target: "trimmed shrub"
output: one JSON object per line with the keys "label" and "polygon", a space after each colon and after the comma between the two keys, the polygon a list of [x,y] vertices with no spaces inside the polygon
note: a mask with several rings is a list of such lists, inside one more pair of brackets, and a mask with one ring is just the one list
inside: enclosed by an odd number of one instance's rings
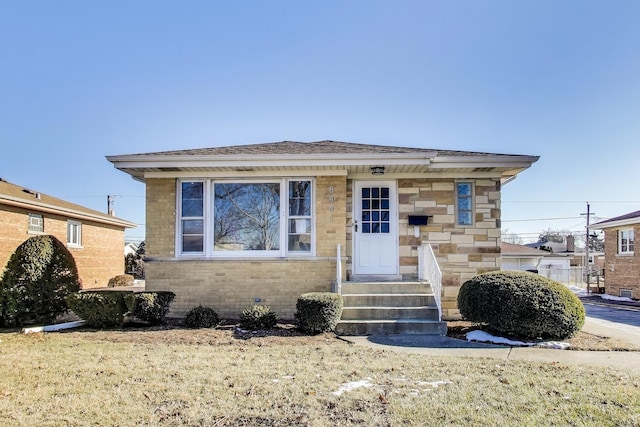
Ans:
{"label": "trimmed shrub", "polygon": [[175,293],[168,291],[149,291],[145,292],[128,293],[124,295],[124,300],[129,312],[129,314],[141,320],[154,324],[161,324],[165,322],[166,316],[170,309],[170,305],[175,297]]}
{"label": "trimmed shrub", "polygon": [[295,316],[302,331],[311,334],[333,331],[341,318],[343,305],[342,297],[336,293],[322,292],[303,293],[297,300]]}
{"label": "trimmed shrub", "polygon": [[123,274],[115,276],[109,279],[108,284],[108,288],[117,287],[133,286],[134,284],[134,276],[133,276],[129,274]]}
{"label": "trimmed shrub", "polygon": [[220,319],[218,315],[213,308],[208,307],[204,307],[200,305],[200,306],[192,308],[186,315],[184,322],[185,326],[192,328],[211,328],[216,326],[220,323]]}
{"label": "trimmed shrub", "polygon": [[584,324],[585,316],[584,308],[578,297],[562,284],[534,273],[515,271],[495,271],[478,275],[462,285],[458,295],[458,308],[465,319],[475,322],[488,324],[490,328],[498,332],[531,339],[566,339],[578,332]]}
{"label": "trimmed shrub", "polygon": [[54,237],[47,235],[38,235],[30,238],[21,244],[12,255],[3,274],[0,285],[0,326],[15,326],[38,323],[51,323],[58,315],[66,313],[68,309],[64,298],[71,293],[79,290],[80,282],[75,260],[64,244]]}
{"label": "trimmed shrub", "polygon": [[271,310],[270,306],[258,305],[254,305],[244,310],[243,310],[240,316],[240,327],[243,328],[252,330],[265,329],[270,329],[276,326],[277,322],[277,315]]}
{"label": "trimmed shrub", "polygon": [[69,307],[77,316],[86,321],[88,325],[96,328],[115,327],[121,327],[124,322],[124,317],[128,310],[124,300],[124,295],[131,292],[109,291],[92,291],[88,292],[79,292],[68,295],[66,301]]}

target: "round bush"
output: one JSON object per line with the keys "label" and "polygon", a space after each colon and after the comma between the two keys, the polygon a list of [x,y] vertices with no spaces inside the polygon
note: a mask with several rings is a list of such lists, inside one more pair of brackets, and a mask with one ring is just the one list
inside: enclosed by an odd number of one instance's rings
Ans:
{"label": "round bush", "polygon": [[186,315],[184,322],[185,326],[192,328],[209,328],[217,326],[220,322],[220,319],[215,310],[209,307],[203,307],[201,305],[190,310]]}
{"label": "round bush", "polygon": [[67,296],[66,301],[69,307],[77,316],[86,321],[87,325],[97,328],[101,328],[122,327],[124,323],[124,317],[128,310],[124,300],[124,295],[131,292],[109,291],[89,291],[87,292],[79,292],[73,293]]}
{"label": "round bush", "polygon": [[147,291],[124,294],[124,300],[131,315],[141,320],[154,324],[160,324],[165,323],[166,317],[169,312],[171,303],[175,297],[175,293],[168,291]]}
{"label": "round bush", "polygon": [[333,331],[341,318],[343,305],[342,297],[338,294],[326,292],[314,292],[300,295],[296,304],[297,311],[294,315],[298,321],[300,329],[310,334]]}
{"label": "round bush", "polygon": [[271,310],[270,306],[258,305],[254,305],[244,310],[243,310],[240,316],[240,327],[243,328],[253,330],[266,329],[270,329],[276,326],[277,322],[277,315]]}
{"label": "round bush", "polygon": [[562,284],[534,273],[515,271],[495,271],[478,275],[462,285],[458,295],[458,307],[464,319],[480,323],[487,323],[490,328],[500,333],[505,333],[524,338],[563,339],[569,338],[579,331],[584,324],[585,316],[584,308],[579,298]]}
{"label": "round bush", "polygon": [[0,285],[0,326],[15,326],[38,323],[50,323],[59,315],[69,311],[64,298],[69,294],[78,291],[80,287],[78,273],[75,260],[64,244],[54,237],[47,235],[38,235],[30,238],[21,244],[12,255],[5,269]]}

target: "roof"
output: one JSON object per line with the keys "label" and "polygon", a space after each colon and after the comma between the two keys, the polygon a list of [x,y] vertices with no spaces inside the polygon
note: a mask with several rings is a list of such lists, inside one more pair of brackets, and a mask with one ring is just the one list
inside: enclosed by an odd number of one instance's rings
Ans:
{"label": "roof", "polygon": [[468,172],[498,175],[506,182],[538,160],[537,156],[505,154],[439,149],[364,144],[324,140],[313,142],[284,141],[260,144],[240,145],[111,156],[106,157],[117,168],[140,180],[150,177],[175,176],[179,173],[196,175],[203,172],[233,173],[237,172],[256,173],[281,173],[285,171],[312,171],[319,174],[369,174],[371,166],[384,166],[387,173],[404,174],[450,172]]}
{"label": "roof", "polygon": [[623,215],[612,218],[590,225],[590,228],[595,229],[600,229],[611,228],[629,225],[636,224],[640,223],[640,211],[635,211]]}
{"label": "roof", "polygon": [[8,205],[32,210],[36,212],[42,212],[60,215],[71,218],[97,222],[127,228],[137,227],[134,223],[112,216],[75,204],[14,184],[0,178],[0,204]]}
{"label": "roof", "polygon": [[501,244],[501,252],[503,256],[536,256],[540,257],[557,256],[549,252],[542,250],[533,248],[523,245],[512,244],[503,242]]}

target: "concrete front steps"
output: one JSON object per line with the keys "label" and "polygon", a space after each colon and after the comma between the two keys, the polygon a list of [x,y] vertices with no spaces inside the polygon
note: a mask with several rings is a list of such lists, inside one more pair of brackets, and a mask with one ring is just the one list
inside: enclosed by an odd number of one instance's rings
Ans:
{"label": "concrete front steps", "polygon": [[336,334],[341,335],[419,334],[446,335],[446,322],[438,321],[438,309],[430,285],[425,282],[407,282],[391,281],[377,282],[346,282],[342,284],[343,311],[341,320],[336,327]]}

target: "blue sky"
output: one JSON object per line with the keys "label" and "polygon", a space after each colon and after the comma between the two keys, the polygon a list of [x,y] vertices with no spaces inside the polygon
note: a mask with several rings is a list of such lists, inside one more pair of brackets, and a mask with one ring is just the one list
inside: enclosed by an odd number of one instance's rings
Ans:
{"label": "blue sky", "polygon": [[640,24],[640,1],[506,1],[276,1],[54,1],[0,1],[0,178],[105,212],[107,194],[115,195],[115,214],[141,225],[126,236],[144,237],[144,187],[105,161],[109,155],[287,140],[311,141],[327,139],[364,143],[536,155],[542,159],[503,189],[503,229],[530,239],[549,227],[583,233],[587,200],[596,221],[640,209]]}

